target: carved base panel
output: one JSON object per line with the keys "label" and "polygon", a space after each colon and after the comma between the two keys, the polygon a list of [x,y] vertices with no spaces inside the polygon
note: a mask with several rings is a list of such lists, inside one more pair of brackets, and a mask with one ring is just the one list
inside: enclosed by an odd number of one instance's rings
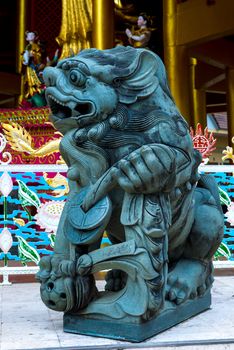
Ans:
{"label": "carved base panel", "polygon": [[83,316],[68,314],[64,314],[64,331],[66,332],[114,339],[135,342],[140,342],[156,335],[161,332],[186,320],[210,308],[211,302],[211,297],[210,290],[208,290],[205,295],[194,300],[190,300],[181,305],[175,305],[170,302],[166,302],[165,306],[161,313],[155,318],[143,323],[126,323],[122,320],[117,321],[115,320],[105,320],[86,318],[83,314]]}

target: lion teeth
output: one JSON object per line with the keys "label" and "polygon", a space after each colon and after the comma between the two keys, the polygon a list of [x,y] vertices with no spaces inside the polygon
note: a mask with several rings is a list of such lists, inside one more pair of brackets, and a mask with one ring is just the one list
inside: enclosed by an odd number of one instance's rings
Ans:
{"label": "lion teeth", "polygon": [[66,104],[60,101],[53,96],[51,95],[48,96],[48,97],[57,103],[63,106],[66,106]]}

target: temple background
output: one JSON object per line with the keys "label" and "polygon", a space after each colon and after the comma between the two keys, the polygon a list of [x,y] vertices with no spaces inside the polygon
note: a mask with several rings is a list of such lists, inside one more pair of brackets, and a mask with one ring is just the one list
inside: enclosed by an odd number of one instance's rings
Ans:
{"label": "temple background", "polygon": [[[152,17],[152,34],[151,47],[164,61],[166,65],[171,89],[177,104],[190,125],[194,128],[199,121],[203,126],[207,126],[207,116],[209,112],[209,126],[214,130],[218,137],[217,148],[212,160],[215,164],[221,162],[220,152],[227,144],[232,145],[231,139],[234,134],[234,36],[234,22],[233,18],[234,4],[233,0],[155,0],[153,8],[150,0],[141,1],[115,0],[12,0],[0,2],[0,36],[1,40],[0,55],[0,108],[16,106],[22,89],[21,68],[21,55],[25,46],[25,30],[37,30],[41,39],[45,44],[47,53],[51,58],[58,47],[61,54],[64,49],[58,43],[69,46],[73,45],[71,37],[69,43],[64,42],[64,36],[69,30],[69,22],[77,23],[77,32],[71,33],[79,48],[84,48],[86,43],[87,47],[92,46],[103,49],[118,44],[119,40],[126,46],[127,42],[124,32],[126,26],[134,25],[140,12],[145,12]],[[76,16],[69,19],[69,6],[74,9]],[[86,37],[81,33],[86,30]]]}

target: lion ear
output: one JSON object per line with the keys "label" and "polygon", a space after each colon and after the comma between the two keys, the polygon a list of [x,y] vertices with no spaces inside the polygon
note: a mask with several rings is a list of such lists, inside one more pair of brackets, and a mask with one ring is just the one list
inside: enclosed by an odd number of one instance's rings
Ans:
{"label": "lion ear", "polygon": [[119,94],[119,101],[126,104],[130,104],[135,102],[139,98],[143,98],[148,96],[154,92],[157,87],[159,83],[156,73],[158,68],[158,64],[157,60],[155,56],[152,52],[146,50],[134,49],[140,52],[129,67],[130,75],[122,77],[118,77],[118,86],[115,87]]}

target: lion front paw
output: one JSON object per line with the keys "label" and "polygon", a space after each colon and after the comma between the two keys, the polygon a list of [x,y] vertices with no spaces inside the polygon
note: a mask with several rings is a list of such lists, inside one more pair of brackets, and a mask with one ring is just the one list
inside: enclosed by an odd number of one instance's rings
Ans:
{"label": "lion front paw", "polygon": [[167,282],[166,295],[166,299],[176,303],[178,305],[184,302],[189,299],[193,299],[199,296],[202,296],[211,285],[213,282],[213,277],[207,267],[201,262],[197,260],[181,259],[176,265],[175,267],[169,274]]}

